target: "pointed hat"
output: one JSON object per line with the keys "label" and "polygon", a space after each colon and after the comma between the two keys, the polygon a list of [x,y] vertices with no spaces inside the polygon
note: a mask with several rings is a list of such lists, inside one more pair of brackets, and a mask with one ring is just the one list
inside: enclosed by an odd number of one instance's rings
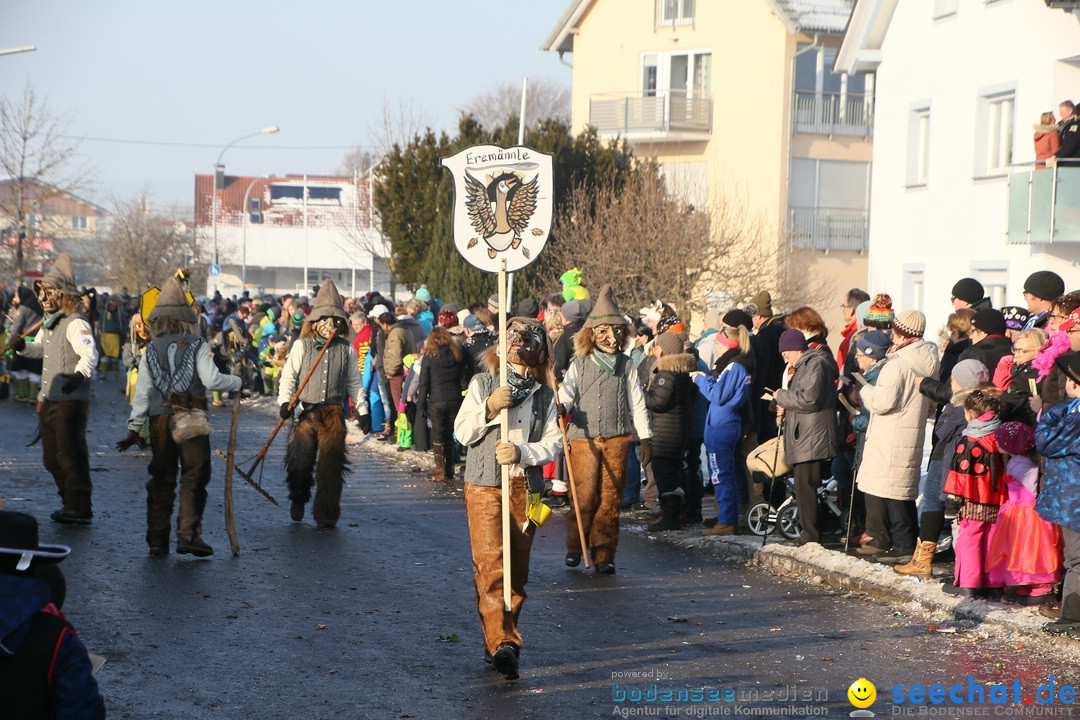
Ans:
{"label": "pointed hat", "polygon": [[70,256],[65,252],[56,259],[49,271],[39,282],[43,286],[56,288],[66,293],[79,295],[79,291],[76,285]]}
{"label": "pointed hat", "polygon": [[152,321],[158,318],[171,318],[188,323],[198,323],[198,318],[189,303],[180,283],[174,275],[166,281],[151,312],[148,317],[148,321]]}
{"label": "pointed hat", "polygon": [[606,283],[601,290],[593,308],[584,325],[585,328],[591,328],[600,325],[624,325],[628,323],[615,303],[613,289]]}
{"label": "pointed hat", "polygon": [[344,319],[349,319],[344,311],[344,303],[335,285],[332,280],[328,280],[320,289],[312,308],[311,319],[316,320],[328,317],[338,317]]}

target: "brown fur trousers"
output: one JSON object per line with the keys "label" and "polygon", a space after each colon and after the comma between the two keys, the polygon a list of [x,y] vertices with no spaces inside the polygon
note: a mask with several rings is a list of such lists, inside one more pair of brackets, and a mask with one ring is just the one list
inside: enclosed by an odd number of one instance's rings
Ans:
{"label": "brown fur trousers", "polygon": [[287,474],[287,483],[290,501],[301,506],[301,519],[294,516],[294,520],[302,519],[302,506],[310,500],[312,485],[316,489],[312,512],[315,522],[322,527],[334,527],[340,516],[340,503],[345,477],[349,470],[346,454],[346,430],[343,407],[339,404],[327,404],[312,407],[302,412],[289,434],[284,462]]}
{"label": "brown fur trousers", "polygon": [[[574,488],[580,509],[582,528],[595,563],[614,563],[619,533],[619,514],[625,485],[627,454],[631,439],[629,435],[608,438],[576,439],[570,440],[570,462],[574,475]],[[567,521],[567,534],[566,545],[568,553],[582,554],[575,513],[569,513]]]}

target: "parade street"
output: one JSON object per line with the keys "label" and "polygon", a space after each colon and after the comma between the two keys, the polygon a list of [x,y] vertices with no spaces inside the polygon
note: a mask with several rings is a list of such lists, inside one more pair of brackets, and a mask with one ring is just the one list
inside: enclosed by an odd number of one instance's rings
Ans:
{"label": "parade street", "polygon": [[[42,541],[71,545],[73,553],[61,566],[69,582],[65,611],[89,650],[107,659],[96,677],[111,718],[570,718],[623,716],[686,717],[745,714],[752,708],[779,715],[848,717],[848,687],[861,676],[877,684],[877,715],[890,715],[890,687],[939,684],[979,685],[1020,682],[1019,708],[1040,684],[1077,682],[1076,663],[990,639],[961,642],[955,635],[927,632],[927,618],[882,603],[748,569],[643,533],[643,521],[625,516],[614,577],[563,566],[566,511],[558,511],[536,535],[526,601],[520,622],[524,638],[520,680],[509,683],[484,663],[460,480],[436,486],[395,457],[365,448],[371,439],[350,447],[352,470],[337,529],[316,529],[309,512],[303,523],[290,522],[281,466],[284,433],[267,458],[263,483],[283,505],[276,508],[235,477],[236,516],[241,555],[231,556],[223,518],[224,461],[216,456],[203,537],[216,551],[208,560],[181,556],[149,557],[144,537],[147,451],[114,452],[113,443],[124,436],[125,401],[114,381],[96,383],[88,437],[94,486],[94,521],[90,527],[58,527],[47,518],[58,505],[52,480],[41,465],[40,445],[26,449],[36,425],[32,406],[0,403],[3,444],[0,484],[5,509],[29,512],[41,521]],[[276,406],[268,400],[244,400],[237,456],[248,465],[276,421]],[[213,410],[212,448],[226,449],[230,405]],[[650,700],[669,691],[715,689],[723,699]],[[1057,704],[1057,714],[1067,714],[1072,706]]]}

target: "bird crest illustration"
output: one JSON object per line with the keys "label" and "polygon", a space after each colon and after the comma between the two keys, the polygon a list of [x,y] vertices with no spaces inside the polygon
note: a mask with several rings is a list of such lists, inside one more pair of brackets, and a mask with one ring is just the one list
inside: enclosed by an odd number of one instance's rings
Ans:
{"label": "bird crest illustration", "polygon": [[[517,249],[521,246],[522,236],[536,210],[539,192],[538,175],[528,182],[517,172],[503,171],[493,175],[486,175],[483,182],[467,172],[465,178],[467,197],[465,203],[472,226],[488,246],[488,256],[493,259],[501,252],[510,249]],[[523,252],[528,258],[528,251],[523,248]]]}

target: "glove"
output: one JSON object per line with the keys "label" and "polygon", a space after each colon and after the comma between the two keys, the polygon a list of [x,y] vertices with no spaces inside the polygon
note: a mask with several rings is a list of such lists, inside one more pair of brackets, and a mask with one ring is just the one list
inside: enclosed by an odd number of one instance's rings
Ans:
{"label": "glove", "polygon": [[521,455],[520,450],[516,444],[510,442],[499,440],[496,445],[496,449],[495,453],[496,459],[501,465],[511,465],[517,463],[520,459]]}
{"label": "glove", "polygon": [[76,391],[87,378],[82,373],[76,373],[66,374],[59,374],[56,378],[64,380],[60,390],[64,394],[69,394]]}
{"label": "glove", "polygon": [[357,416],[357,424],[363,434],[366,435],[370,434],[372,430],[371,415],[369,414],[365,414]]}
{"label": "glove", "polygon": [[279,410],[279,417],[283,420],[290,418],[292,415],[292,411],[289,406],[289,403],[281,403]]}
{"label": "glove", "polygon": [[9,341],[8,347],[14,351],[19,352],[26,348],[26,343],[25,339],[21,336],[13,336]]}
{"label": "glove", "polygon": [[140,449],[146,448],[146,442],[137,432],[130,430],[127,435],[123,440],[116,443],[115,447],[118,452],[124,452],[133,445],[138,445]]}
{"label": "glove", "polygon": [[650,438],[640,439],[640,463],[643,468],[651,463],[653,455]]}
{"label": "glove", "polygon": [[957,517],[963,501],[962,497],[950,494],[947,494],[944,505],[944,517],[948,520],[953,520]]}
{"label": "glove", "polygon": [[509,385],[505,385],[496,389],[486,401],[486,416],[488,420],[493,419],[501,410],[511,407],[511,389]]}

